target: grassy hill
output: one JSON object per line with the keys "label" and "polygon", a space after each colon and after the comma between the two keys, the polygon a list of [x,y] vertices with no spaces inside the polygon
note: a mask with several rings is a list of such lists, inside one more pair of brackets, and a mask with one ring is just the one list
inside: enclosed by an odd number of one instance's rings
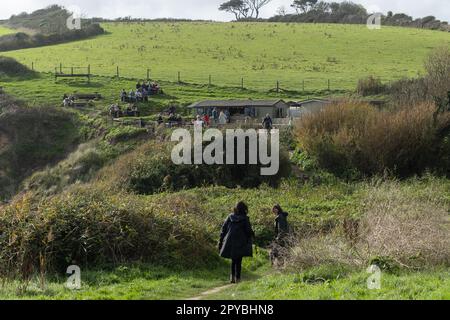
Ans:
{"label": "grassy hill", "polygon": [[0,36],[2,36],[8,34],[14,33],[14,30],[12,30],[8,28],[4,27],[0,25]]}
{"label": "grassy hill", "polygon": [[61,62],[66,66],[91,66],[95,75],[114,76],[119,65],[121,77],[142,78],[146,76],[146,69],[150,67],[152,78],[170,81],[177,81],[177,74],[181,71],[181,81],[206,84],[212,75],[212,83],[221,86],[240,86],[243,77],[245,87],[268,90],[274,88],[278,79],[283,89],[302,90],[304,80],[306,90],[327,88],[329,78],[333,89],[354,89],[357,80],[368,75],[376,75],[386,81],[407,76],[414,76],[421,72],[424,58],[431,49],[450,43],[450,33],[403,28],[385,27],[380,30],[369,30],[365,26],[349,25],[254,23],[109,23],[101,25],[109,34],[88,40],[47,47],[6,53],[29,66],[33,61],[38,71],[53,71]]}
{"label": "grassy hill", "polygon": [[[139,105],[143,118],[149,120],[170,104],[183,105],[202,99],[223,98],[280,98],[292,100],[319,95],[346,95],[356,88],[356,80],[370,73],[388,80],[421,72],[425,55],[434,47],[450,43],[450,34],[439,32],[394,28],[370,31],[363,26],[211,23],[104,24],[109,33],[91,40],[6,53],[29,66],[33,61],[37,71],[52,71],[59,62],[76,66],[91,64],[95,76],[89,84],[82,80],[55,80],[51,73],[8,72],[22,69],[7,59],[3,59],[7,72],[0,70],[0,84],[8,95],[0,96],[0,168],[9,168],[0,172],[0,200],[18,193],[9,204],[0,205],[0,295],[0,299],[154,299],[187,298],[226,283],[229,264],[218,256],[216,246],[221,224],[238,200],[248,202],[258,247],[254,259],[245,259],[245,283],[204,298],[280,299],[358,299],[413,299],[426,298],[449,299],[448,219],[450,180],[427,175],[395,182],[383,177],[345,181],[328,173],[305,153],[294,155],[292,165],[298,164],[308,177],[283,179],[277,188],[262,185],[256,188],[231,188],[203,183],[189,190],[185,180],[201,169],[173,172],[163,153],[172,129],[161,127],[149,130],[112,124],[107,115],[108,105],[118,101],[119,90],[133,88],[137,79],[145,76],[148,64],[154,78],[160,79],[165,93]],[[271,268],[266,246],[274,236],[272,206],[279,202],[289,213],[289,223],[300,232],[284,269]],[[362,224],[360,243],[346,227],[347,223],[366,222],[379,211],[393,218],[374,231],[387,229],[379,238],[395,251],[387,252],[373,245],[369,250],[356,251],[371,234]],[[100,92],[104,98],[80,109],[60,109],[62,94]],[[383,266],[383,290],[367,291],[365,270],[372,261]],[[82,265],[82,290],[73,292],[64,287],[67,264]],[[299,141],[289,132],[283,132],[283,143],[299,145]],[[158,179],[162,181],[155,194],[141,188]],[[403,268],[390,256],[418,264],[417,271],[408,265]],[[280,92],[269,91],[277,81],[292,91]],[[324,91],[328,78],[340,90]],[[9,94],[25,99],[28,105],[16,104]],[[178,70],[183,80],[202,84],[175,83]],[[410,131],[401,130],[391,136],[410,137]],[[352,141],[348,129],[338,142]],[[392,141],[401,143],[401,155],[407,146],[398,137]],[[121,78],[114,78],[116,66],[120,64]],[[187,118],[187,109],[178,107],[178,112]],[[173,181],[181,181],[183,188],[173,188]],[[244,76],[246,89],[237,87]],[[398,227],[402,232],[390,232],[389,226]],[[300,88],[302,79],[307,80],[305,91]],[[206,85],[210,73],[214,86]],[[422,146],[410,138],[408,145]],[[420,251],[409,254],[416,244]],[[391,241],[393,234],[401,240]],[[426,259],[431,254],[436,260]]]}

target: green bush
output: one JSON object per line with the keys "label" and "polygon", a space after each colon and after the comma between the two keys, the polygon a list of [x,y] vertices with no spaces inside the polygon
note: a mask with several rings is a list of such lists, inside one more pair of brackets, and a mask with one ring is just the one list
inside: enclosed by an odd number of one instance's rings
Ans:
{"label": "green bush", "polygon": [[36,75],[36,73],[25,66],[21,64],[14,59],[9,57],[0,56],[0,76],[15,77],[27,77],[31,76]]}
{"label": "green bush", "polygon": [[85,268],[107,264],[135,261],[167,265],[191,266],[204,265],[218,260],[215,251],[215,240],[210,236],[212,226],[208,224],[205,212],[193,202],[175,196],[171,198],[171,202],[149,202],[134,196],[123,194],[109,194],[108,190],[97,187],[80,186],[36,206],[28,195],[2,210],[0,217],[0,272],[2,276],[16,275],[26,278],[37,272],[57,271],[62,273],[70,264],[76,264]]}
{"label": "green bush", "polygon": [[290,162],[285,152],[280,155],[280,172],[275,176],[260,176],[260,166],[256,165],[175,165],[171,159],[171,151],[173,143],[159,144],[153,142],[147,142],[136,150],[120,158],[112,165],[104,169],[101,175],[101,179],[109,181],[115,186],[119,180],[119,185],[129,191],[141,194],[152,194],[164,191],[174,191],[209,185],[218,185],[232,188],[241,187],[248,188],[257,187],[264,183],[275,186],[280,182],[281,178],[290,175]]}

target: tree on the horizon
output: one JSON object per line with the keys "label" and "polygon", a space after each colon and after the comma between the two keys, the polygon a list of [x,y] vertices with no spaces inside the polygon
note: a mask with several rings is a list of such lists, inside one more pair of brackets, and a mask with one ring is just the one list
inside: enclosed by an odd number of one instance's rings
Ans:
{"label": "tree on the horizon", "polygon": [[255,18],[258,19],[260,14],[260,10],[265,6],[271,2],[273,1],[271,0],[244,0],[251,11],[251,16],[252,18],[254,14],[255,16]]}
{"label": "tree on the horizon", "polygon": [[253,18],[258,19],[260,15],[260,10],[265,6],[273,0],[229,0],[229,1],[222,3],[218,10],[224,11],[235,14],[236,20],[240,20],[244,18]]}
{"label": "tree on the horizon", "polygon": [[318,0],[294,0],[294,1],[291,6],[292,7],[296,10],[297,13],[306,13],[313,9],[317,4],[318,2]]}
{"label": "tree on the horizon", "polygon": [[277,9],[276,13],[277,15],[282,16],[288,15],[287,14],[287,10],[285,6],[281,6]]}
{"label": "tree on the horizon", "polygon": [[231,0],[222,4],[219,8],[220,11],[225,11],[231,13],[235,15],[236,20],[239,20],[243,18],[247,18],[248,17],[249,9],[246,4],[243,0]]}

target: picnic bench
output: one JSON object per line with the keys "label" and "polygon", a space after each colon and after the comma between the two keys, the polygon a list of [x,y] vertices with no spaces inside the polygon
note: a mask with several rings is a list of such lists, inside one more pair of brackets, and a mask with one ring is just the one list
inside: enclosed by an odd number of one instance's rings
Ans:
{"label": "picnic bench", "polygon": [[82,108],[87,106],[91,100],[98,100],[102,99],[101,93],[100,95],[99,93],[87,94],[84,93],[80,94],[76,93],[71,96],[75,99],[74,100],[72,104],[72,107],[78,108]]}
{"label": "picnic bench", "polygon": [[95,94],[73,94],[73,97],[77,100],[97,100],[102,99],[102,98],[101,94],[97,93],[93,93]]}

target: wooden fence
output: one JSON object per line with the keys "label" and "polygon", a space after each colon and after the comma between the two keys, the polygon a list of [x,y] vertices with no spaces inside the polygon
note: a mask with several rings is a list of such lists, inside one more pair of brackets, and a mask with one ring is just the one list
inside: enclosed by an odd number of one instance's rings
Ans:
{"label": "wooden fence", "polygon": [[[288,88],[296,88],[294,89],[284,89],[281,81],[277,79],[274,83],[274,87],[267,89],[270,91],[278,93],[292,91],[299,91],[306,92],[306,90],[317,90],[332,91],[332,84],[331,79],[322,80],[323,85],[322,89],[316,85],[320,82],[316,80],[299,80],[295,85],[287,84]],[[90,81],[93,76],[97,76],[104,77],[108,76],[104,74],[100,75],[92,73],[91,65],[84,67],[74,67],[76,66],[65,67],[62,63],[55,67],[54,70],[55,81],[60,78],[85,77]],[[178,71],[176,75],[176,81],[172,81],[164,79],[159,79],[160,81],[173,82],[181,84],[189,84],[202,85],[240,88],[241,90],[257,88],[246,81],[244,77],[236,78],[241,80],[234,85],[227,84],[227,85],[214,83],[214,79],[212,74],[209,75],[204,83],[184,81],[182,77],[182,72]],[[146,69],[146,74],[141,78],[137,76],[133,77],[121,77],[121,70],[120,66],[116,66],[115,75],[110,75],[118,79],[133,79],[137,80],[142,79],[149,81],[153,80],[150,67]],[[36,69],[36,63],[32,61],[31,66],[32,70]],[[262,86],[258,86],[259,89]]]}

